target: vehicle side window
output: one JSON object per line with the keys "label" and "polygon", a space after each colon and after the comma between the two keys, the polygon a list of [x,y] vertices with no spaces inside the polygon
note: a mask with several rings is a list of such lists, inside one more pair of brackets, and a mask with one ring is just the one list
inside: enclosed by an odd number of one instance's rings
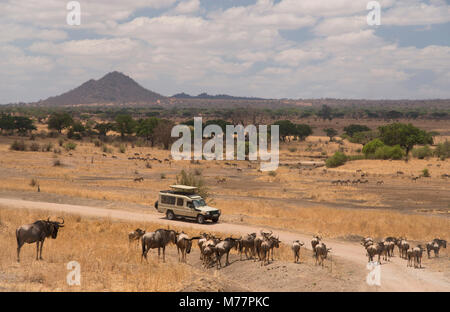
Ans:
{"label": "vehicle side window", "polygon": [[165,204],[174,205],[175,205],[176,197],[163,195],[161,197],[161,203]]}
{"label": "vehicle side window", "polygon": [[184,202],[182,198],[177,198],[177,206],[183,206],[183,202]]}
{"label": "vehicle side window", "polygon": [[187,202],[188,209],[189,208],[194,208],[194,205],[192,201],[191,201]]}

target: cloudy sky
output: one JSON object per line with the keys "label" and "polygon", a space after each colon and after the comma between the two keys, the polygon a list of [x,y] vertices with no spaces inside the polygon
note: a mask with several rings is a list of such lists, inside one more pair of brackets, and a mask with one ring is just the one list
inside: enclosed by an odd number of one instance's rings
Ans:
{"label": "cloudy sky", "polygon": [[0,0],[0,103],[38,100],[62,93],[92,78],[96,79],[113,70],[124,72],[145,87],[165,95],[172,95],[179,92],[221,94],[275,98],[320,98],[327,97],[348,98],[395,99],[450,98],[450,0],[381,0],[381,26],[367,25],[367,0],[78,0],[81,6],[81,26],[69,26],[66,21],[67,13],[67,0]]}

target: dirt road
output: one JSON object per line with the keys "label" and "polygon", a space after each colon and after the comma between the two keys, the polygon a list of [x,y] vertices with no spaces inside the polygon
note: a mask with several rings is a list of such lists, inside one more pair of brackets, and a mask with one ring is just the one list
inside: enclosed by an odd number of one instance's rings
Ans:
{"label": "dirt road", "polygon": [[[208,224],[202,225],[188,222],[170,221],[165,219],[162,215],[150,210],[148,213],[136,212],[122,210],[73,205],[29,201],[14,199],[0,198],[0,205],[11,208],[35,209],[69,213],[95,217],[104,217],[131,221],[152,222],[166,225],[169,224],[206,231],[212,231],[228,233],[244,234],[254,232],[258,232],[260,228],[253,226],[226,223]],[[395,257],[388,263],[384,262],[381,266],[381,286],[372,286],[374,291],[450,291],[450,282],[443,273],[431,272],[426,269],[419,269],[407,268],[405,260]],[[332,247],[332,255],[338,257],[343,260],[353,263],[358,270],[366,270],[367,259],[363,247],[358,244],[339,240],[326,239],[327,246]],[[300,233],[278,230],[276,232],[282,242],[288,244],[294,240],[303,240],[308,248],[311,237]]]}

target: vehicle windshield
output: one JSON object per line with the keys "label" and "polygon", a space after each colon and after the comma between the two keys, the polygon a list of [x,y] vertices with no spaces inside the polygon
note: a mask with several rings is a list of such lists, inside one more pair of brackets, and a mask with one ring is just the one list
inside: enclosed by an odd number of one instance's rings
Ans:
{"label": "vehicle windshield", "polygon": [[200,199],[198,200],[193,200],[194,206],[197,208],[204,206],[206,206],[206,204],[204,200],[205,199]]}

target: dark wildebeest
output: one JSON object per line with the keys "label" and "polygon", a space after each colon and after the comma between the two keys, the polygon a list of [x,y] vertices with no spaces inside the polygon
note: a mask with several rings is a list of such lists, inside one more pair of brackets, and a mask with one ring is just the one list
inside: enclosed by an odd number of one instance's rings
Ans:
{"label": "dark wildebeest", "polygon": [[439,251],[441,247],[446,248],[446,240],[436,238],[432,241],[426,244],[426,246],[428,258],[430,258],[430,251],[433,250],[434,252],[435,257],[438,257],[439,255]]}
{"label": "dark wildebeest", "polygon": [[[177,250],[179,257],[179,261],[182,262],[186,262],[186,254],[189,254],[191,250],[192,246],[192,240],[196,239],[200,239],[200,237],[195,237],[189,238],[189,236],[183,232],[182,233],[178,235],[176,240]],[[180,253],[181,250],[181,255]]]}
{"label": "dark wildebeest", "polygon": [[225,265],[228,266],[229,264],[229,254],[232,248],[233,248],[237,249],[238,245],[239,239],[229,237],[224,240],[220,242],[215,245],[215,250],[217,261],[217,268],[222,267],[221,262],[221,258],[225,253],[226,257],[226,261]]}
{"label": "dark wildebeest", "polygon": [[242,254],[245,253],[247,259],[249,259],[248,252],[249,250],[250,252],[250,258],[253,258],[255,254],[255,249],[254,242],[256,237],[256,233],[250,233],[252,234],[248,234],[242,238],[239,242],[240,261],[241,259],[242,261]]}
{"label": "dark wildebeest", "polygon": [[162,247],[163,253],[163,262],[165,262],[165,249],[167,245],[171,242],[176,245],[176,240],[178,233],[173,230],[163,229],[159,229],[154,232],[147,233],[143,235],[141,239],[142,246],[142,250],[141,263],[143,258],[147,259],[147,254],[150,249],[158,248],[158,261],[160,257],[160,251]]}
{"label": "dark wildebeest", "polygon": [[146,232],[146,231],[139,228],[137,228],[137,229],[133,231],[128,234],[129,242],[130,243],[134,241],[138,241]]}
{"label": "dark wildebeest", "polygon": [[17,249],[17,261],[20,262],[20,250],[24,243],[36,243],[36,260],[43,260],[42,255],[42,250],[45,238],[50,237],[53,239],[56,239],[59,227],[64,227],[64,219],[62,218],[63,222],[51,221],[49,217],[47,220],[39,220],[31,224],[23,225],[16,229]]}
{"label": "dark wildebeest", "polygon": [[272,250],[272,262],[273,260],[273,249],[274,247],[279,248],[279,242],[280,242],[278,238],[271,236],[267,238],[264,238],[263,242],[261,244],[260,248],[261,266],[264,265],[269,264],[270,251]]}

